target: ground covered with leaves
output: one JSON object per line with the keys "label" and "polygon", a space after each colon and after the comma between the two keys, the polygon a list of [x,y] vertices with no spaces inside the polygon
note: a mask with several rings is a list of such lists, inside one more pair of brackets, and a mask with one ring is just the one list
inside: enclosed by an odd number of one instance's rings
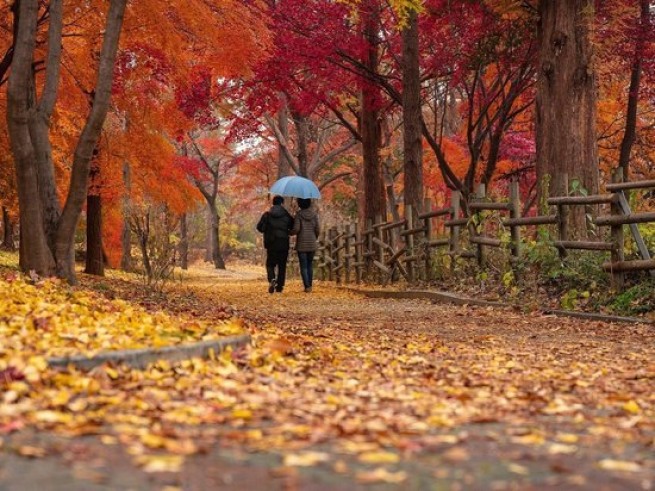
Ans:
{"label": "ground covered with leaves", "polygon": [[[283,294],[268,295],[265,282],[241,275],[217,275],[209,270],[196,270],[164,295],[139,293],[138,283],[126,277],[84,281],[84,288],[73,293],[124,305],[150,316],[167,311],[204,325],[214,325],[234,315],[253,336],[253,346],[206,359],[171,364],[161,361],[143,372],[121,367],[101,367],[87,373],[38,367],[9,372],[5,354],[1,383],[0,444],[6,458],[0,459],[0,488],[17,489],[36,482],[39,473],[29,472],[37,463],[51,483],[62,482],[62,489],[363,489],[538,489],[566,487],[584,489],[651,489],[655,484],[655,331],[648,325],[616,325],[524,313],[513,309],[456,307],[415,300],[369,299],[319,283],[312,294],[304,294],[299,281],[291,281]],[[61,285],[39,286],[17,278],[23,289],[42,288],[70,292]]]}

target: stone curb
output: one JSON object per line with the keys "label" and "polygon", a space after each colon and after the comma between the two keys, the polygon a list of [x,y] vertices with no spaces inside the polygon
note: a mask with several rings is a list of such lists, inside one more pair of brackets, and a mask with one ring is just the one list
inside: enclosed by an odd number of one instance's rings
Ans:
{"label": "stone curb", "polygon": [[[349,287],[342,287],[346,290],[372,298],[418,299],[429,299],[436,303],[442,303],[460,305],[487,306],[510,308],[514,308],[519,307],[516,305],[462,297],[446,292],[439,292],[418,290],[404,291],[391,291],[369,290],[360,289]],[[637,318],[583,312],[559,310],[543,310],[542,314],[577,318],[607,322],[632,323],[639,323],[651,325],[655,325],[655,321]]]}
{"label": "stone curb", "polygon": [[219,353],[230,347],[236,348],[248,345],[251,341],[251,335],[244,334],[204,341],[196,343],[156,348],[133,349],[102,352],[90,357],[84,356],[57,357],[48,359],[48,365],[53,368],[65,368],[72,365],[83,370],[89,370],[104,363],[119,364],[125,364],[133,368],[144,369],[151,363],[161,360],[174,362],[196,357],[201,358],[207,358],[210,352]]}

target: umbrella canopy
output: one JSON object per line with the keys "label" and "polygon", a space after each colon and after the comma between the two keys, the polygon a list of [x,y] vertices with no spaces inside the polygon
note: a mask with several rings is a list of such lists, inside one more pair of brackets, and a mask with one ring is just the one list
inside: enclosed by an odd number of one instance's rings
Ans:
{"label": "umbrella canopy", "polygon": [[312,181],[306,178],[298,176],[287,176],[280,179],[273,184],[269,191],[271,194],[289,197],[319,199],[321,196],[319,189]]}

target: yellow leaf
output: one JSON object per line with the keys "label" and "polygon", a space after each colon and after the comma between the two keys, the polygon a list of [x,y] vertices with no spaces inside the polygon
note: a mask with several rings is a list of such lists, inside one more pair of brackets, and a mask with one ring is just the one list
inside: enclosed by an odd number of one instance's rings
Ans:
{"label": "yellow leaf", "polygon": [[141,436],[141,442],[148,447],[153,448],[162,448],[165,446],[166,440],[163,436],[155,435],[150,433],[146,433]]}
{"label": "yellow leaf", "polygon": [[144,455],[137,458],[137,463],[141,465],[144,472],[152,473],[157,472],[179,472],[184,461],[184,457],[177,455]]}
{"label": "yellow leaf", "polygon": [[638,414],[641,410],[640,406],[633,400],[630,400],[623,405],[623,409],[628,412],[632,414]]}
{"label": "yellow leaf", "polygon": [[110,367],[105,367],[105,373],[111,378],[109,379],[115,380],[117,379],[119,375],[118,371]]}
{"label": "yellow leaf", "polygon": [[329,454],[321,452],[306,452],[298,454],[286,454],[283,459],[283,465],[286,467],[308,467],[313,466],[319,463],[328,461],[330,458]]}
{"label": "yellow leaf", "polygon": [[407,479],[407,473],[403,471],[393,472],[388,471],[384,468],[380,467],[372,471],[359,472],[355,475],[358,482],[365,483],[371,483],[382,482],[386,483],[399,484]]}
{"label": "yellow leaf", "polygon": [[359,455],[358,460],[361,462],[373,464],[395,463],[399,461],[399,456],[395,453],[383,451],[373,451],[371,452],[365,452]]}
{"label": "yellow leaf", "polygon": [[232,411],[232,418],[238,419],[242,419],[247,420],[251,419],[253,415],[251,410],[247,409],[236,409]]}
{"label": "yellow leaf", "polygon": [[56,411],[45,410],[43,411],[39,411],[35,413],[35,417],[37,421],[41,422],[50,423],[68,423],[72,421],[72,415]]}
{"label": "yellow leaf", "polygon": [[605,470],[617,471],[630,472],[638,472],[641,470],[641,466],[638,464],[633,462],[617,460],[609,459],[603,459],[598,463],[599,467]]}
{"label": "yellow leaf", "polygon": [[578,448],[574,445],[569,445],[558,443],[553,443],[548,448],[548,454],[568,454],[575,453]]}
{"label": "yellow leaf", "polygon": [[577,435],[569,433],[559,433],[556,437],[557,440],[563,443],[577,443],[579,439]]}

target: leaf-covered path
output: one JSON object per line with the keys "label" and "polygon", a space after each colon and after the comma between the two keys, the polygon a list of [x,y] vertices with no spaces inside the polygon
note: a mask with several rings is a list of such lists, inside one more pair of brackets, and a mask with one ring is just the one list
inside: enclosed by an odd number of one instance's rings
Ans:
{"label": "leaf-covered path", "polygon": [[[56,466],[63,482],[70,478],[82,489],[143,488],[161,489],[165,485],[186,489],[456,489],[651,489],[655,484],[655,330],[644,325],[615,325],[523,313],[506,309],[436,305],[427,301],[369,299],[322,284],[311,294],[301,293],[300,283],[292,281],[283,294],[268,295],[264,281],[203,275],[192,278],[185,307],[210,320],[213,311],[237,315],[252,333],[255,346],[203,363],[153,367],[142,377],[127,369],[104,381],[103,388],[117,397],[112,406],[103,405],[103,416],[113,427],[102,431],[102,442],[123,444],[106,448],[97,438],[50,441],[44,432],[8,436],[5,448],[34,448],[63,446],[62,455],[74,455],[66,465]],[[30,467],[11,452],[12,465],[0,465],[0,486],[18,478],[9,470]],[[69,448],[79,444],[97,459],[73,473],[80,460]],[[122,448],[141,466],[138,473],[123,455]],[[179,309],[172,296],[170,309]],[[147,479],[141,470],[152,471]]]}

